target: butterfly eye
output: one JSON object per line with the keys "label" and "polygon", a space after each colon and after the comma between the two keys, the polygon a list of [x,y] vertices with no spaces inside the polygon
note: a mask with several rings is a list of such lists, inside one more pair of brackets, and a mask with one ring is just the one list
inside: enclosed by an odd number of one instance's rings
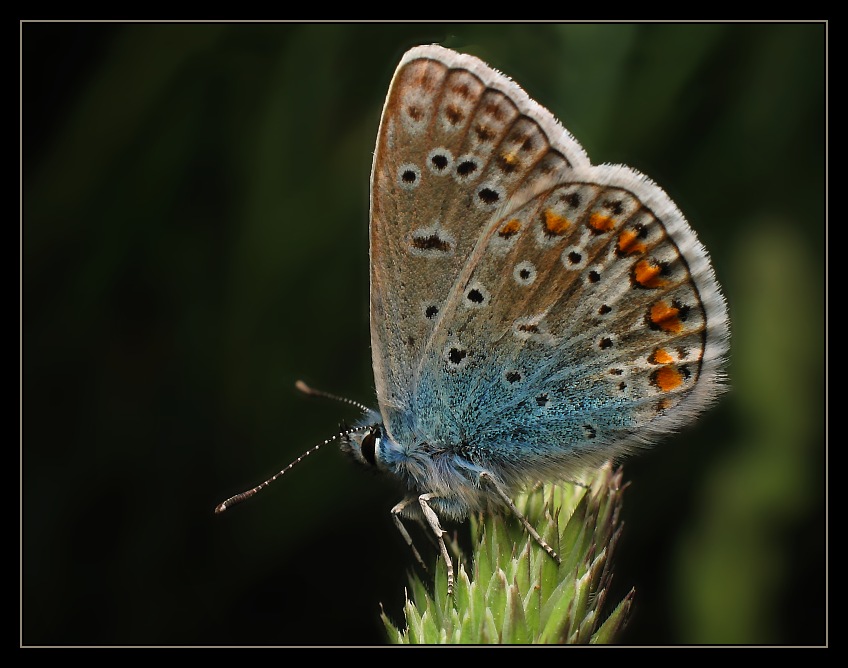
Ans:
{"label": "butterfly eye", "polygon": [[370,431],[362,440],[360,450],[363,458],[369,465],[376,466],[376,449],[379,443],[379,431],[375,428]]}

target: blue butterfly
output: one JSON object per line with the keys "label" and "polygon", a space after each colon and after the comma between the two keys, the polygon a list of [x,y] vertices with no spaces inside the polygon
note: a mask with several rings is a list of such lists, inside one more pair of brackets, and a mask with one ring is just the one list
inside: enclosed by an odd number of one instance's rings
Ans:
{"label": "blue butterfly", "polygon": [[[693,421],[725,389],[723,368],[729,345],[728,312],[707,253],[671,199],[647,177],[624,165],[592,165],[583,149],[561,124],[514,82],[476,58],[432,45],[413,48],[404,55],[393,77],[382,114],[372,169],[370,243],[371,275],[371,338],[378,410],[364,409],[364,421],[338,435],[341,447],[359,461],[400,481],[407,494],[391,511],[398,529],[423,565],[400,518],[422,520],[436,538],[447,565],[449,591],[454,577],[439,518],[461,520],[473,511],[508,507],[552,558],[560,559],[510,500],[515,492],[538,481],[564,481],[621,456]],[[266,486],[267,482],[218,506],[218,513]],[[329,395],[299,385],[306,393]]]}

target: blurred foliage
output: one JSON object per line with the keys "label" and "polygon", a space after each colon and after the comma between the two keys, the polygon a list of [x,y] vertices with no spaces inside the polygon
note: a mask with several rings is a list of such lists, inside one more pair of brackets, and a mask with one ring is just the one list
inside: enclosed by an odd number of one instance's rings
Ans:
{"label": "blurred foliage", "polygon": [[345,407],[302,397],[293,390],[296,379],[373,404],[368,331],[368,178],[384,93],[400,55],[413,44],[435,42],[477,55],[515,79],[565,124],[596,162],[624,162],[651,176],[674,198],[710,251],[729,302],[732,325],[731,392],[694,427],[627,463],[628,496],[611,600],[621,600],[635,584],[631,621],[620,641],[630,644],[723,643],[821,644],[825,642],[825,160],[826,26],[822,24],[221,24],[23,23],[22,28],[22,643],[26,645],[377,644],[384,642],[379,603],[395,619],[402,615],[409,554],[388,517],[399,492],[380,477],[368,477],[327,447],[236,512],[213,516],[214,504],[276,471],[355,414]]}

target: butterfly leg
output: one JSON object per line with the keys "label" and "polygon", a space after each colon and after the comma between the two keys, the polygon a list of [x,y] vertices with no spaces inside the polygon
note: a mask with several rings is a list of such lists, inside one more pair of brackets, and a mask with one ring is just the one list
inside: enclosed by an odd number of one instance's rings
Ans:
{"label": "butterfly leg", "polygon": [[437,515],[429,505],[428,501],[436,495],[428,494],[419,495],[418,499],[426,520],[436,537],[447,569],[447,592],[449,596],[452,595],[454,580],[454,574],[452,561],[443,538],[445,532],[441,526]]}
{"label": "butterfly leg", "polygon": [[426,564],[415,547],[412,539],[400,518],[403,511],[411,502],[417,501],[417,497],[409,497],[396,504],[391,510],[391,515],[395,525],[401,534],[404,540],[412,551],[414,556],[426,573],[428,571]]}
{"label": "butterfly leg", "polygon": [[558,564],[561,563],[561,558],[557,553],[542,537],[523,515],[519,511],[512,500],[503,488],[499,484],[492,475],[485,471],[480,474],[480,478],[492,487],[492,488],[521,522],[530,534],[536,541]]}

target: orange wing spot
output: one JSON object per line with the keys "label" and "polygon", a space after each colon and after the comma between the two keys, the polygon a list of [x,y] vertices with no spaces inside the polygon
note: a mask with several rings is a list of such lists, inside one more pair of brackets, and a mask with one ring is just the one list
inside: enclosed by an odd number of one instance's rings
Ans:
{"label": "orange wing spot", "polygon": [[651,323],[665,332],[679,333],[682,329],[682,323],[679,316],[681,310],[662,301],[653,305],[650,310],[649,317]]}
{"label": "orange wing spot", "polygon": [[508,151],[504,151],[498,156],[497,163],[501,170],[507,173],[513,172],[516,168],[520,166],[520,161],[515,153]]}
{"label": "orange wing spot", "polygon": [[590,228],[599,233],[610,232],[615,226],[615,220],[612,218],[596,212],[591,214],[588,224]]}
{"label": "orange wing spot", "polygon": [[558,236],[564,234],[571,224],[567,218],[556,213],[552,209],[548,209],[543,212],[543,220],[546,230],[549,234]]}
{"label": "orange wing spot", "polygon": [[648,361],[653,364],[669,364],[673,362],[674,358],[665,349],[658,348],[649,356]]}
{"label": "orange wing spot", "polygon": [[665,286],[666,282],[658,277],[662,271],[662,267],[654,261],[650,259],[643,259],[636,263],[633,269],[633,278],[642,288],[657,288]]}
{"label": "orange wing spot", "polygon": [[680,386],[683,382],[683,376],[680,371],[671,365],[667,365],[660,368],[655,371],[652,376],[652,381],[661,391],[666,392],[670,391]]}
{"label": "orange wing spot", "polygon": [[620,254],[625,255],[644,253],[646,249],[645,245],[641,242],[638,241],[638,232],[631,229],[627,229],[620,232],[618,244],[618,250]]}
{"label": "orange wing spot", "polygon": [[518,158],[514,152],[504,151],[501,155],[501,161],[505,164],[511,166],[516,166],[519,162]]}
{"label": "orange wing spot", "polygon": [[519,231],[521,227],[521,222],[517,219],[513,219],[504,224],[498,233],[500,237],[504,238],[508,238],[513,236]]}

